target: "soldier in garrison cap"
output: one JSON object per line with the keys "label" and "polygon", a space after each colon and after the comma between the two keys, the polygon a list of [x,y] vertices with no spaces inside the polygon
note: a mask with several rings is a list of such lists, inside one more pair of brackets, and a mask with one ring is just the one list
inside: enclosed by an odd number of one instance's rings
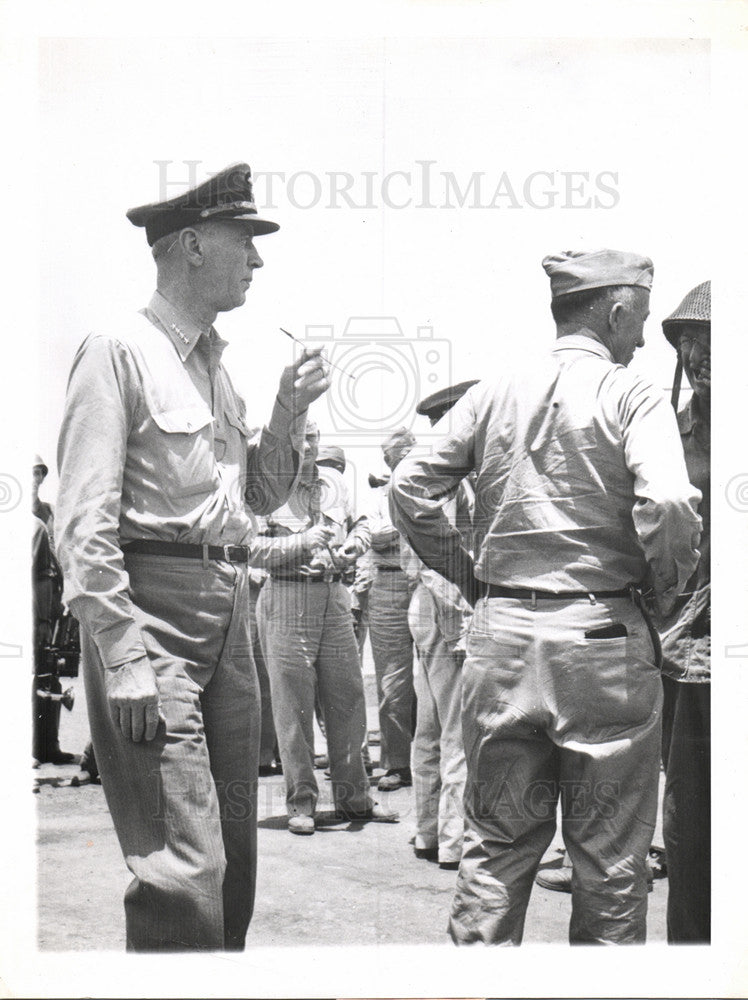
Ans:
{"label": "soldier in garrison cap", "polygon": [[220,359],[226,345],[213,327],[217,314],[243,305],[255,273],[263,265],[253,238],[279,228],[256,212],[248,164],[236,163],[182,196],[129,210],[128,219],[144,229],[156,263],[157,290],[144,310],[112,320],[108,328],[85,339],[73,362],[59,444],[58,549],[65,577],[65,600],[81,624],[82,658],[93,744],[113,822],[133,880],[125,895],[128,951],[243,950],[255,894],[259,699],[249,628],[248,553],[255,531],[255,513],[269,513],[287,499],[299,471],[308,405],[329,387],[327,367],[318,350],[308,351],[283,371],[270,421],[256,437],[251,437],[243,403]]}
{"label": "soldier in garrison cap", "polygon": [[365,696],[348,592],[343,580],[369,546],[369,531],[365,517],[356,517],[346,484],[338,470],[317,466],[319,433],[310,420],[307,429],[305,453],[297,483],[286,504],[268,517],[268,536],[258,538],[251,559],[271,574],[258,600],[257,617],[270,680],[274,716],[284,774],[289,832],[298,835],[314,835],[318,787],[314,772],[314,743],[313,724],[316,693],[320,704],[328,750],[333,801],[338,818],[392,823],[398,818],[371,799],[362,751],[366,733]]}
{"label": "soldier in garrison cap", "polygon": [[[393,474],[392,499],[399,525],[423,562],[457,584],[475,609],[467,636],[462,716],[466,752],[465,837],[449,929],[454,942],[520,943],[533,879],[555,832],[557,803],[561,797],[564,838],[573,863],[571,942],[644,943],[647,901],[646,861],[656,820],[662,692],[654,645],[656,633],[644,616],[640,589],[651,584],[661,608],[669,609],[697,565],[700,522],[696,509],[700,494],[689,482],[673,412],[660,390],[626,368],[642,341],[653,271],[650,259],[632,253],[605,251],[553,254],[542,262],[550,280],[557,341],[549,358],[533,358],[469,389],[451,411],[451,429],[426,460],[406,458]],[[444,514],[443,502],[473,470],[477,472],[474,523],[475,561]]]}
{"label": "soldier in garrison cap", "polygon": [[711,631],[710,556],[710,463],[711,319],[710,284],[709,280],[693,288],[663,324],[664,335],[677,352],[674,401],[677,406],[677,387],[684,371],[693,393],[677,417],[690,482],[703,494],[699,510],[703,522],[699,563],[668,617],[660,625],[663,653],[663,761],[667,770],[663,806],[663,827],[668,873],[667,936],[670,943],[711,943],[710,734],[710,635]]}

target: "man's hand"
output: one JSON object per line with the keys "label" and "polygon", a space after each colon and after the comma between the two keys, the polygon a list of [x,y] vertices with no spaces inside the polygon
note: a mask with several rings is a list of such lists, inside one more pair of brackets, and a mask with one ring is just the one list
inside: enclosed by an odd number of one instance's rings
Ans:
{"label": "man's hand", "polygon": [[358,547],[354,541],[350,541],[332,550],[333,559],[336,569],[344,570],[354,565],[359,557]]}
{"label": "man's hand", "polygon": [[315,348],[305,348],[299,359],[284,369],[280,382],[278,398],[283,406],[295,414],[305,411],[311,403],[324,393],[330,387],[330,367],[322,355],[322,346]]}
{"label": "man's hand", "polygon": [[114,668],[105,669],[105,685],[111,711],[125,738],[139,743],[142,739],[150,741],[155,737],[160,717],[158,691],[154,672],[147,658],[143,657]]}
{"label": "man's hand", "polygon": [[333,539],[335,534],[334,527],[324,524],[318,524],[309,528],[303,533],[304,543],[307,550],[311,553],[319,549],[328,546]]}

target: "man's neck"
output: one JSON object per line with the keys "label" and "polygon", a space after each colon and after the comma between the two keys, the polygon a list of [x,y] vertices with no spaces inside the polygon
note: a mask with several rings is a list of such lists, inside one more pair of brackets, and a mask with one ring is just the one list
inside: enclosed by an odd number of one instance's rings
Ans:
{"label": "man's neck", "polygon": [[711,418],[711,413],[710,398],[705,399],[694,393],[692,397],[692,406],[695,422],[707,428],[710,428]]}
{"label": "man's neck", "polygon": [[217,312],[213,307],[205,303],[191,285],[177,278],[169,281],[158,279],[157,288],[160,294],[177,310],[182,313],[201,329],[205,331],[209,330],[216,318]]}

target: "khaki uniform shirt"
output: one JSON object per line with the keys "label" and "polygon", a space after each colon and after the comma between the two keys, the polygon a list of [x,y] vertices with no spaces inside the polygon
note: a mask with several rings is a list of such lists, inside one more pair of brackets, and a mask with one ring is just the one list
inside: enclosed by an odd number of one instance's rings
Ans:
{"label": "khaki uniform shirt", "polygon": [[196,544],[249,544],[255,532],[253,512],[273,511],[289,494],[301,463],[306,415],[291,415],[277,401],[269,424],[252,441],[245,419],[245,407],[220,360],[226,344],[213,329],[200,330],[157,292],[144,312],[131,315],[105,333],[89,335],[78,351],[72,366],[58,450],[60,477],[55,534],[65,582],[64,600],[92,636],[106,667],[113,667],[146,654],[133,614],[121,545],[137,538]]}
{"label": "khaki uniform shirt", "polygon": [[450,412],[452,432],[438,444],[429,459],[405,459],[394,472],[393,502],[399,524],[424,562],[458,584],[465,594],[473,592],[473,561],[441,510],[442,501],[472,469],[477,471],[474,524],[477,580],[501,585],[558,592],[616,590],[649,577],[663,606],[670,607],[697,565],[700,521],[695,509],[701,494],[689,483],[675,417],[664,395],[645,379],[613,361],[605,346],[582,333],[559,338],[549,358],[529,359],[525,368],[473,386]]}

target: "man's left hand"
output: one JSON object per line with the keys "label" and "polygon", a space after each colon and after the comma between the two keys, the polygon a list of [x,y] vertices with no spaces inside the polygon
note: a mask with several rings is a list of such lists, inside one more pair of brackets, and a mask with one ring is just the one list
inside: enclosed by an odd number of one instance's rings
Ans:
{"label": "man's left hand", "polygon": [[305,348],[300,358],[285,368],[281,377],[278,395],[279,402],[287,409],[295,413],[300,413],[306,410],[312,402],[321,396],[330,387],[330,368],[322,354],[323,347]]}

